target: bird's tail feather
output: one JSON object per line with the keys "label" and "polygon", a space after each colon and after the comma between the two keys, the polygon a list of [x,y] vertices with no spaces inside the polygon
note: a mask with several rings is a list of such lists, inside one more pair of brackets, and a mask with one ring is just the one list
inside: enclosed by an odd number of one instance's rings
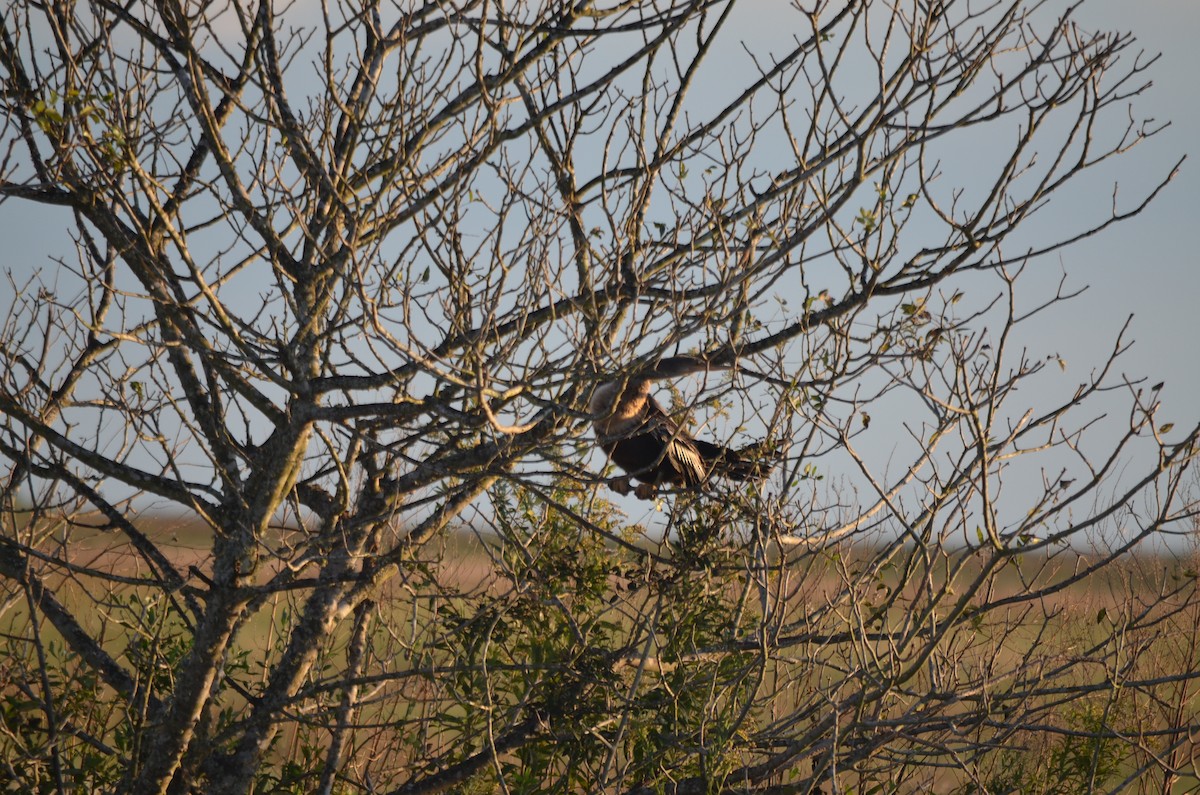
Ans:
{"label": "bird's tail feather", "polygon": [[700,440],[695,440],[702,457],[709,462],[714,473],[735,480],[759,480],[766,476],[778,461],[779,457],[769,442],[759,442],[736,450]]}

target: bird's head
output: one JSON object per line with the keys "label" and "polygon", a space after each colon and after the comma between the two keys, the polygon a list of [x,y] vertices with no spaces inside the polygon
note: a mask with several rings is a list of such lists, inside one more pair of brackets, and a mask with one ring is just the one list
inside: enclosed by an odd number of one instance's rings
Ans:
{"label": "bird's head", "polygon": [[715,363],[701,357],[682,355],[662,358],[648,372],[649,377],[657,379],[681,377],[698,373],[704,373],[712,371],[721,371],[735,369],[732,365]]}

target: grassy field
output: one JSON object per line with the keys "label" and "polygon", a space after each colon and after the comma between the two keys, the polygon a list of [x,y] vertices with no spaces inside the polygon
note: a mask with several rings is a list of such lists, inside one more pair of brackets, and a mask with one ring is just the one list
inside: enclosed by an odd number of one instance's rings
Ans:
{"label": "grassy field", "polygon": [[[844,547],[831,552],[773,551],[757,557],[746,549],[717,549],[707,569],[686,574],[696,596],[733,615],[742,627],[771,629],[780,645],[757,663],[755,653],[715,651],[729,630],[696,630],[698,641],[655,640],[653,655],[633,647],[617,672],[621,687],[667,693],[684,681],[714,687],[705,710],[728,709],[747,681],[732,674],[729,661],[758,666],[742,730],[751,746],[786,728],[794,734],[819,723],[821,700],[868,675],[915,668],[873,715],[876,735],[893,732],[895,741],[880,740],[876,756],[838,774],[845,791],[879,785],[889,764],[895,773],[894,791],[983,792],[963,770],[993,782],[1014,781],[1052,793],[1054,768],[1095,766],[1097,754],[1113,754],[1113,766],[1104,768],[1107,791],[1137,767],[1151,748],[1169,747],[1179,780],[1148,774],[1128,781],[1128,792],[1200,792],[1193,762],[1199,709],[1195,679],[1144,683],[1199,670],[1200,605],[1193,584],[1199,561],[1170,556],[1126,558],[1078,582],[1058,587],[1089,562],[1087,556],[1031,554],[994,572],[968,602],[989,607],[976,622],[962,617],[935,644],[924,641],[980,577],[984,560],[965,552],[943,552],[924,573],[901,565],[879,566],[881,547]],[[629,551],[605,546],[600,554],[629,567],[604,576],[598,600],[565,583],[579,573],[559,559],[536,563],[543,551],[531,544],[523,553],[494,537],[461,532],[447,535],[416,554],[413,566],[376,593],[370,641],[378,681],[360,691],[353,748],[372,765],[403,770],[425,754],[446,755],[471,738],[469,699],[451,674],[401,676],[404,669],[463,671],[456,633],[483,610],[507,610],[523,617],[526,636],[498,641],[488,660],[508,663],[537,648],[553,653],[560,612],[609,624],[587,639],[611,646],[622,639],[641,638],[647,616],[663,611],[693,624],[701,610],[665,601],[666,587],[634,583],[629,572],[671,577],[665,567],[643,567]],[[150,569],[134,546],[112,531],[74,527],[66,536],[45,532],[40,548],[70,563],[70,568],[43,566],[45,582],[112,656],[133,672],[156,666],[155,686],[165,697],[173,686],[171,668],[187,650],[188,631],[148,580]],[[6,581],[8,596],[0,623],[7,649],[0,692],[10,705],[37,693],[17,668],[37,666],[34,639],[55,658],[60,678],[114,702],[111,709],[82,710],[78,730],[110,741],[130,715],[67,654],[54,628],[40,620],[35,634],[21,589]],[[222,707],[236,717],[250,703],[248,696],[267,682],[307,591],[289,588],[264,600],[239,630],[229,668],[240,685],[222,696]],[[280,770],[327,749],[331,734],[303,715],[337,705],[337,674],[347,665],[352,623],[346,620],[328,639],[306,687],[323,693],[287,719],[270,755]],[[212,536],[196,522],[154,516],[138,523],[190,584],[202,590],[210,576]],[[283,568],[298,529],[278,528],[257,580],[265,584]],[[926,713],[949,725],[938,736],[947,748],[921,750],[906,734],[924,730]],[[957,745],[991,749],[942,769],[928,766],[930,759],[954,760]],[[487,687],[537,688],[538,681],[497,677]],[[426,732],[421,744],[396,744],[397,733]],[[980,712],[984,697],[1008,703],[1014,718],[998,707]],[[546,619],[522,613],[537,604],[547,606]],[[891,556],[902,562],[921,558],[902,548]],[[1181,733],[1169,743],[1163,737],[1173,723]],[[647,551],[667,554],[668,548],[647,541]],[[850,712],[833,725],[864,719]],[[770,597],[757,605],[747,594]],[[536,600],[520,595],[541,588]],[[1087,744],[1088,734],[1109,738]]]}

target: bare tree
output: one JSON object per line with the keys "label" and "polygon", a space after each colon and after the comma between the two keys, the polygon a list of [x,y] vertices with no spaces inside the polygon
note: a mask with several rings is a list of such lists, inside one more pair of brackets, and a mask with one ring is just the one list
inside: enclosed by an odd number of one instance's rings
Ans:
{"label": "bare tree", "polygon": [[[1117,373],[1126,335],[1080,386],[1061,391],[1054,347],[1031,341],[1024,329],[1072,295],[1040,279],[1048,255],[1141,211],[1168,179],[1038,234],[1028,222],[1080,201],[1076,185],[1157,130],[1129,112],[1149,64],[1126,35],[1087,32],[1074,15],[1037,2],[820,2],[773,10],[766,31],[738,30],[750,9],[731,2],[150,4],[13,2],[0,16],[3,111],[0,200],[63,207],[75,252],[26,279],[10,275],[8,317],[0,340],[4,523],[0,552],[6,626],[0,745],[13,786],[39,792],[84,787],[126,792],[830,791],[932,787],[970,791],[1171,790],[1195,761],[1197,609],[1195,559],[1125,554],[1194,531],[1195,498],[1186,474],[1200,431],[1158,420],[1158,390]],[[681,351],[736,369],[682,387],[673,411],[719,440],[761,439],[779,460],[769,480],[658,494],[658,528],[628,524],[639,504],[609,502],[604,459],[593,452],[587,403],[594,386]],[[1127,424],[1098,423],[1122,400]]]}

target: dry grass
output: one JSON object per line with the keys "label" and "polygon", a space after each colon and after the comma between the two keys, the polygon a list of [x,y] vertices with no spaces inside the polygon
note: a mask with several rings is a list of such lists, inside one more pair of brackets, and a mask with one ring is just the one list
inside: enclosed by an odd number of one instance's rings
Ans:
{"label": "dry grass", "polygon": [[[1085,579],[1057,589],[1087,559],[1032,555],[992,577],[986,597],[991,604],[1024,596],[1033,581],[1046,595],[990,613],[986,624],[949,634],[941,649],[956,660],[951,668],[966,680],[983,670],[1019,671],[1035,656],[1044,667],[1079,657],[1078,677],[1104,681],[1104,666],[1130,662],[1120,675],[1128,679],[1149,679],[1168,671],[1196,671],[1200,666],[1195,640],[1200,631],[1200,609],[1192,591],[1163,595],[1172,571],[1196,571],[1198,562],[1159,557],[1126,558]],[[419,647],[419,637],[445,618],[440,612],[451,602],[463,606],[485,595],[499,599],[515,587],[478,536],[465,533],[448,535],[422,553],[423,572],[419,578],[395,577],[377,597],[376,625],[381,651]],[[151,569],[125,537],[99,529],[76,528],[58,544],[63,559],[73,567],[46,580],[114,656],[128,664],[130,633],[124,630],[120,597],[140,589],[98,577],[145,578]],[[814,555],[795,556],[773,576],[784,599],[775,607],[792,633],[829,628],[848,591],[865,590],[851,577],[875,558],[874,548],[844,549],[836,561]],[[815,688],[831,689],[855,652],[887,653],[886,643],[805,647],[792,646],[774,657],[760,688],[774,694],[759,717],[765,722],[784,721],[791,712],[809,706]],[[438,686],[418,677],[377,684],[362,691],[358,720],[370,726],[356,741],[356,747],[377,762],[387,756],[396,765],[412,764],[411,751],[395,748],[394,729],[411,719],[414,705],[444,698]],[[150,516],[138,524],[193,586],[203,589],[211,570],[211,534],[197,522]],[[263,682],[279,650],[287,612],[297,610],[304,591],[285,591],[275,596],[244,625],[237,639],[249,675]],[[1148,725],[1195,725],[1199,711],[1194,686],[1185,681],[1174,700],[1160,687],[1155,697],[1136,697],[1116,724],[1132,734],[1140,721]],[[281,762],[327,746],[328,732],[312,731],[302,718],[285,726],[272,757]],[[899,627],[928,594],[890,569],[881,579],[884,591],[897,595],[884,624]],[[612,620],[631,628],[653,599],[647,589],[616,598],[630,583],[613,580]],[[1033,759],[1064,735],[1022,730],[1006,735],[1005,748]],[[965,781],[960,772],[943,770],[909,791],[961,792]],[[19,600],[12,602],[0,624],[10,637],[28,637],[28,615]],[[336,672],[344,663],[349,629],[341,627],[327,644],[324,663]],[[632,660],[622,669],[625,680],[649,674],[668,678],[672,669]],[[1039,717],[1068,731],[1080,714],[1067,706]],[[1192,772],[1163,793],[1200,792],[1200,782]],[[454,746],[454,731],[430,738],[426,747],[435,753]],[[282,556],[268,559],[257,577],[262,585],[284,566]],[[1198,752],[1194,741],[1184,737],[1175,752],[1180,760],[1190,760]],[[284,549],[294,529],[281,527],[265,548]],[[1127,632],[1114,631],[1114,623],[1140,615],[1143,619]],[[979,571],[969,559],[957,576],[968,583]],[[943,718],[971,712],[966,703],[940,710]],[[247,702],[235,695],[227,698],[227,707],[238,710]],[[920,676],[908,687],[937,689]],[[1153,780],[1134,782],[1133,791],[1148,791]],[[726,583],[733,597],[741,581],[734,575]],[[56,637],[50,627],[42,626],[43,641]],[[959,556],[949,555],[945,565],[959,564]]]}

